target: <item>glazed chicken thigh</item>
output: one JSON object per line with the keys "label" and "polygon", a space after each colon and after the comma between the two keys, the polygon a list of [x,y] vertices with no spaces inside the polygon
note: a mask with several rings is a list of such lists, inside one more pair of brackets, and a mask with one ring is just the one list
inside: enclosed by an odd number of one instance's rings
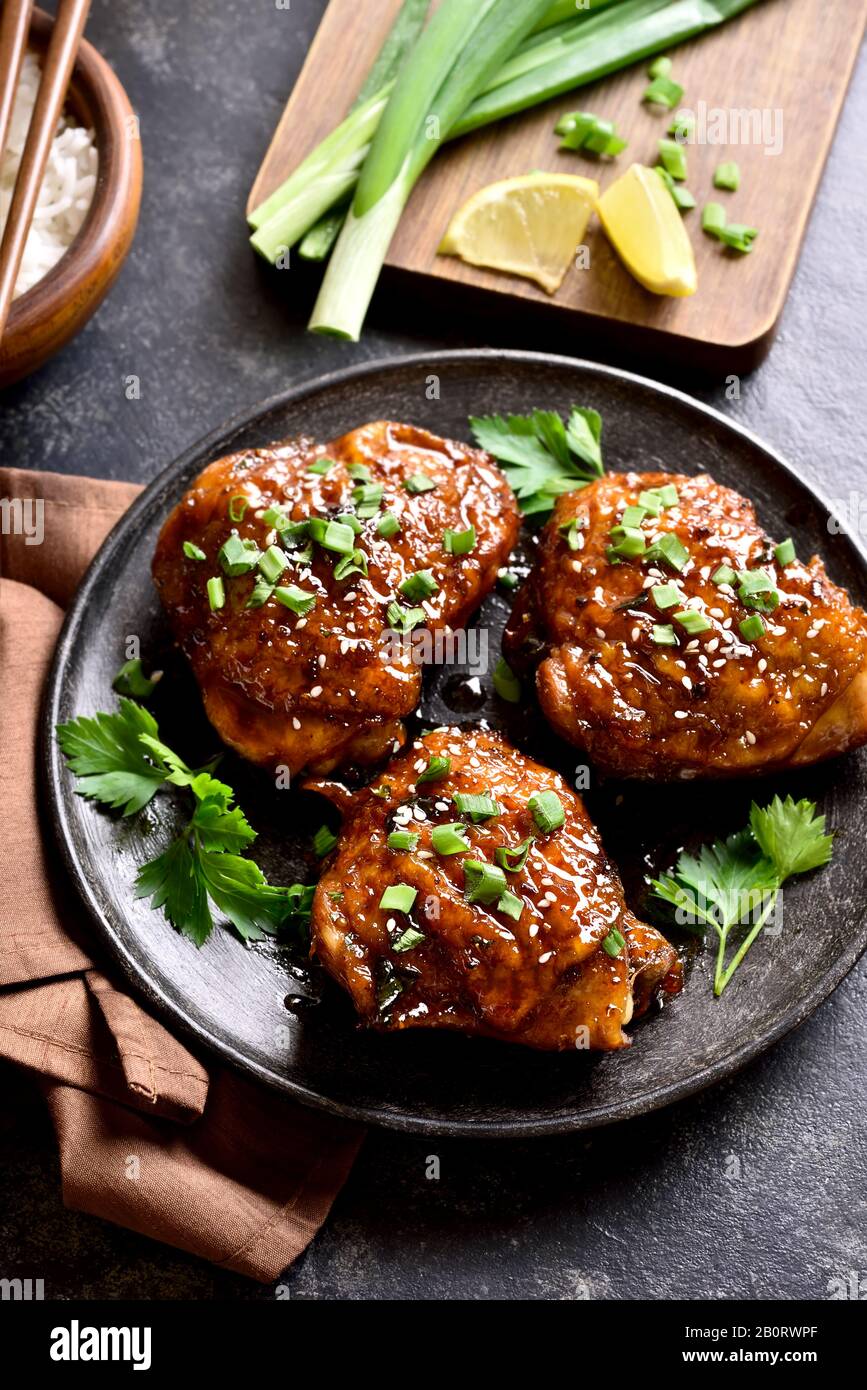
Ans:
{"label": "glazed chicken thigh", "polygon": [[303,440],[235,453],[208,466],[165,522],[154,555],[152,575],[179,644],[191,662],[209,718],[223,740],[250,760],[270,768],[326,772],[337,766],[374,763],[399,747],[405,736],[402,721],[418,704],[422,678],[415,645],[385,638],[423,624],[432,634],[464,626],[493,584],[514,543],[519,525],[515,499],[504,478],[486,454],[406,425],[378,421],[324,446]]}
{"label": "glazed chicken thigh", "polygon": [[450,728],[427,733],[390,764],[370,787],[351,796],[336,783],[311,784],[339,805],[345,816],[338,844],[317,886],[312,913],[313,953],[351,996],[362,1021],[378,1029],[448,1028],[550,1050],[623,1048],[630,1043],[623,1026],[644,1011],[658,992],[675,993],[680,986],[680,968],[674,949],[652,928],[638,921],[626,907],[620,881],[580,800],[558,774],[523,756],[494,733]]}
{"label": "glazed chicken thigh", "polygon": [[710,478],[634,473],[606,476],[581,491],[561,496],[541,537],[537,564],[517,598],[503,644],[511,666],[527,675],[535,666],[537,691],[544,714],[560,735],[585,751],[601,771],[627,779],[744,775],[815,762],[867,742],[867,617],[828,578],[820,560],[796,558],[791,541],[775,546],[760,528],[751,503]]}

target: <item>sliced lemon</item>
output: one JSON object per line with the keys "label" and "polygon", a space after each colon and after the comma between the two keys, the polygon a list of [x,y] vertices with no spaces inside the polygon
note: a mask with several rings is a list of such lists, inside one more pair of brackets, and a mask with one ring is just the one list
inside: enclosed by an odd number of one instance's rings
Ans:
{"label": "sliced lemon", "polygon": [[634,164],[603,193],[597,204],[597,210],[606,234],[628,270],[646,288],[656,294],[683,297],[695,294],[698,284],[693,249],[681,215],[661,178],[652,168]]}
{"label": "sliced lemon", "polygon": [[537,172],[493,183],[473,195],[454,216],[439,249],[440,254],[458,256],[468,263],[529,278],[552,295],[559,288],[581,244],[598,195],[597,182],[577,176]]}

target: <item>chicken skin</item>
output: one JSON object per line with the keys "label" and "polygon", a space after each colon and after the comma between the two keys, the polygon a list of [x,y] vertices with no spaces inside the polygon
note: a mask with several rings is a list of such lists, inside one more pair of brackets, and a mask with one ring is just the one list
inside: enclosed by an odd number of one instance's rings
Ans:
{"label": "chicken skin", "polygon": [[405,738],[403,720],[419,702],[422,672],[415,640],[392,640],[421,624],[432,634],[463,628],[492,586],[516,539],[519,513],[510,487],[487,455],[408,425],[378,421],[323,446],[304,439],[232,454],[208,465],[166,521],[156,547],[152,575],[176,636],[199,682],[207,715],[224,742],[255,763],[296,773],[375,763],[397,749]]}
{"label": "chicken skin", "polygon": [[820,559],[800,560],[790,541],[775,547],[758,525],[751,503],[708,477],[632,473],[606,476],[581,491],[561,496],[541,538],[537,564],[517,598],[503,644],[511,666],[527,675],[536,666],[536,686],[543,712],[557,733],[586,752],[600,771],[622,778],[666,779],[757,774],[813,763],[867,742],[867,617],[827,576]]}
{"label": "chicken skin", "polygon": [[[580,800],[559,775],[522,755],[495,733],[447,727],[421,737],[365,790],[352,796],[336,783],[312,784],[342,809],[344,821],[338,844],[316,888],[312,914],[313,953],[351,996],[363,1022],[377,1029],[448,1028],[548,1050],[624,1048],[630,1044],[623,1026],[646,1010],[659,992],[674,994],[681,986],[681,969],[674,949],[652,928],[637,920],[626,906],[620,881]],[[483,796],[483,803],[462,799]]]}

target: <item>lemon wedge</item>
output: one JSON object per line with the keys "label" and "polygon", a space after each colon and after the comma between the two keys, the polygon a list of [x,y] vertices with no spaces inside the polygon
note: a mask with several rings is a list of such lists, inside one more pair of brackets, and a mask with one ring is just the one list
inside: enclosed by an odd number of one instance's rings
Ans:
{"label": "lemon wedge", "polygon": [[439,254],[458,256],[468,263],[533,279],[551,295],[560,287],[583,238],[598,195],[598,183],[578,176],[539,172],[499,181],[479,190],[454,215],[439,249]]}
{"label": "lemon wedge", "polygon": [[634,164],[603,193],[597,204],[597,210],[606,234],[628,270],[647,289],[656,294],[683,297],[695,294],[698,284],[693,249],[681,215],[663,181],[652,168]]}

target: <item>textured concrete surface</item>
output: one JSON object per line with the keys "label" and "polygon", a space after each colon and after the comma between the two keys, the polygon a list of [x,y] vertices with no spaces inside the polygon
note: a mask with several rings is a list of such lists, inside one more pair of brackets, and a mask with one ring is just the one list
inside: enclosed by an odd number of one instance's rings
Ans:
{"label": "textured concrete surface", "polygon": [[[826,1298],[829,1279],[867,1272],[865,1100],[867,962],[863,962],[812,1020],[738,1078],[705,1095],[639,1122],[571,1140],[527,1144],[427,1143],[372,1133],[326,1229],[285,1279],[283,1292],[297,1298]],[[294,272],[277,286],[246,251],[242,207],[247,188],[318,21],[325,0],[294,0],[288,11],[268,0],[96,1],[88,33],[117,68],[141,117],[146,169],[144,209],[134,252],[109,300],[77,341],[37,375],[7,392],[0,403],[0,459],[6,463],[146,481],[195,437],[265,395],[341,364],[426,347],[492,344],[594,353],[593,343],[559,341],[543,329],[421,311],[399,320],[394,309],[380,303],[360,347],[347,347],[302,335],[312,285]],[[727,400],[721,387],[676,379],[761,434],[834,497],[864,487],[865,374],[867,62],[862,60],[833,150],[777,343],[764,366],[742,382],[740,400]],[[63,1207],[51,1131],[31,1083],[5,1069],[0,1079],[0,1239],[5,1273],[43,1277],[53,1297],[270,1298],[275,1294]],[[140,400],[125,399],[125,378],[140,377]],[[439,1179],[426,1178],[431,1154],[439,1156]]]}

